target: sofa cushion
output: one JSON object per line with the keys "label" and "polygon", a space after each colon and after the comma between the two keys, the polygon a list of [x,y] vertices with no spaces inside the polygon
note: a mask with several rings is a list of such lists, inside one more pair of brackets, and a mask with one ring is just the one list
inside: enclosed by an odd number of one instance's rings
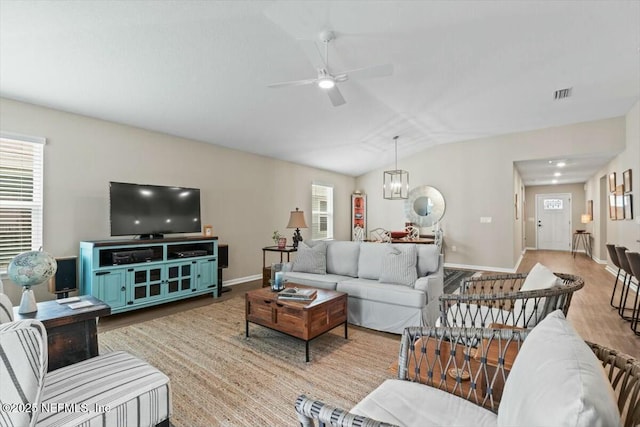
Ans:
{"label": "sofa cushion", "polygon": [[355,406],[349,412],[395,425],[406,426],[496,426],[496,414],[471,402],[439,389],[418,383],[394,379],[389,379],[384,382]]}
{"label": "sofa cushion", "polygon": [[418,308],[423,308],[426,304],[426,296],[423,291],[414,289],[406,286],[383,283],[366,279],[355,278],[338,282],[336,289],[342,292],[346,292],[350,298],[358,298],[360,299]]}
{"label": "sofa cushion", "polygon": [[314,243],[313,247],[308,245],[300,241],[295,258],[292,265],[292,271],[319,274],[326,274],[326,243],[322,242]]}
{"label": "sofa cushion", "polygon": [[432,244],[419,244],[415,245],[417,250],[417,271],[418,277],[422,277],[437,271],[439,266],[439,246]]}
{"label": "sofa cushion", "polygon": [[621,425],[619,413],[613,391],[601,364],[591,350],[566,320],[561,311],[558,310],[550,314],[535,327],[524,341],[505,384],[503,394],[498,413],[498,426],[504,426],[616,426]]}
{"label": "sofa cushion", "polygon": [[392,245],[387,243],[363,242],[360,245],[360,251],[358,261],[358,277],[364,279],[378,280],[380,276],[381,270],[382,260],[388,248]]}
{"label": "sofa cushion", "polygon": [[[529,272],[520,290],[521,291],[526,291],[546,289],[556,286],[562,285],[562,280],[549,269],[538,262]],[[544,311],[545,298],[539,299],[537,309],[535,299],[527,300],[526,303],[522,300],[515,300],[513,310],[518,318],[518,326],[522,327],[526,326],[531,327],[535,326],[539,321]]]}
{"label": "sofa cushion", "polygon": [[327,256],[327,273],[353,277],[358,277],[358,261],[360,249],[360,242],[342,241],[330,241],[327,244],[326,258]]}
{"label": "sofa cushion", "polygon": [[405,244],[401,245],[389,246],[382,260],[382,266],[379,279],[380,282],[409,286],[413,286],[417,278],[416,261],[416,245],[412,244]]}
{"label": "sofa cushion", "polygon": [[284,280],[291,283],[304,285],[322,289],[335,290],[338,282],[346,279],[350,279],[350,277],[331,274],[320,275],[318,274],[298,272],[284,272]]}

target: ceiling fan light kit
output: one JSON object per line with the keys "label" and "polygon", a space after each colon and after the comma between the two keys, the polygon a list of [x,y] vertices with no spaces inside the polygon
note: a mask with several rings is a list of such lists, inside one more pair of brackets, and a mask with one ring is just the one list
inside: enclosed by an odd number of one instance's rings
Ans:
{"label": "ceiling fan light kit", "polygon": [[397,141],[399,137],[395,135],[394,139],[395,145],[395,169],[386,171],[383,172],[383,198],[389,200],[399,200],[408,198],[409,184],[409,176],[408,171],[398,169],[397,164]]}
{"label": "ceiling fan light kit", "polygon": [[337,83],[341,83],[347,81],[350,73],[359,79],[381,77],[388,76],[393,74],[393,65],[389,64],[360,68],[333,74],[329,71],[329,43],[335,39],[335,33],[330,30],[323,30],[318,37],[320,42],[324,43],[324,58],[321,53],[323,67],[318,68],[318,74],[316,78],[283,82],[271,84],[267,87],[275,88],[315,84],[321,89],[325,90],[333,106],[336,107],[347,103],[338,88]]}

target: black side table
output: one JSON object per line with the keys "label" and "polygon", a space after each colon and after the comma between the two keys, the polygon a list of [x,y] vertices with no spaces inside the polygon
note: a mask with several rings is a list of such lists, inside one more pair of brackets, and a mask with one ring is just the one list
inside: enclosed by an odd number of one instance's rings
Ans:
{"label": "black side table", "polygon": [[266,287],[271,286],[269,282],[271,278],[271,266],[266,266],[266,256],[267,252],[280,252],[280,263],[283,263],[283,257],[285,253],[287,256],[287,262],[290,262],[290,257],[291,253],[296,252],[298,249],[291,246],[287,246],[283,248],[279,248],[278,246],[268,246],[262,248],[263,254],[263,282],[262,287]]}

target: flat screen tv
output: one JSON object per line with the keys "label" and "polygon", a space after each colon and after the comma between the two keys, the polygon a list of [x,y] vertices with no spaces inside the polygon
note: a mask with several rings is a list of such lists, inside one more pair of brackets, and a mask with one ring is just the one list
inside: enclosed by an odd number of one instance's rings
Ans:
{"label": "flat screen tv", "polygon": [[149,185],[115,182],[110,182],[110,214],[111,236],[119,236],[138,235],[142,238],[162,238],[163,234],[201,232],[200,205],[200,190],[192,188]]}

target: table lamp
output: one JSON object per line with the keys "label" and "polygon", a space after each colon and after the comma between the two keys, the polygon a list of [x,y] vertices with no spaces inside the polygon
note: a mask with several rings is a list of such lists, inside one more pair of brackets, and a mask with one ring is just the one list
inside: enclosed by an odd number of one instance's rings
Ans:
{"label": "table lamp", "polygon": [[293,237],[293,248],[297,248],[300,241],[304,241],[300,233],[300,228],[308,228],[304,218],[304,212],[300,211],[296,206],[296,210],[290,212],[290,218],[287,227],[291,229],[296,228]]}
{"label": "table lamp", "polygon": [[[582,214],[581,217],[581,222],[582,224],[586,224],[592,221],[591,215],[587,214]],[[575,230],[579,233],[582,233],[586,231],[587,230]]]}
{"label": "table lamp", "polygon": [[10,280],[17,285],[23,287],[23,291],[18,313],[23,314],[33,313],[37,311],[37,306],[34,294],[30,287],[43,283],[51,278],[57,270],[57,263],[54,257],[46,252],[40,250],[38,251],[29,251],[21,253],[14,257],[10,263],[7,272]]}

